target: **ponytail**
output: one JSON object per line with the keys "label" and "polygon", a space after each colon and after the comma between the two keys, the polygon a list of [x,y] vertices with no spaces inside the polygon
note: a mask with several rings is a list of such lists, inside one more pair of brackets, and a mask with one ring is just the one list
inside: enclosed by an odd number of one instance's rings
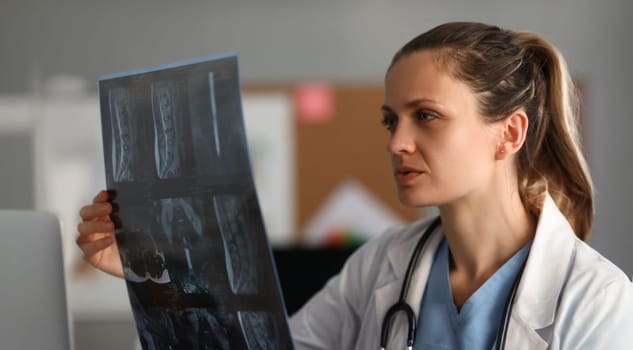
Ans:
{"label": "ponytail", "polygon": [[568,72],[564,59],[556,48],[537,34],[523,32],[513,33],[513,42],[522,49],[525,62],[532,70],[532,99],[526,106],[530,122],[526,144],[519,154],[518,161],[520,190],[523,199],[530,209],[536,210],[544,189],[548,192],[574,229],[578,237],[584,240],[590,236],[593,219],[593,186],[586,161],[581,150],[579,130],[579,101],[576,88]]}

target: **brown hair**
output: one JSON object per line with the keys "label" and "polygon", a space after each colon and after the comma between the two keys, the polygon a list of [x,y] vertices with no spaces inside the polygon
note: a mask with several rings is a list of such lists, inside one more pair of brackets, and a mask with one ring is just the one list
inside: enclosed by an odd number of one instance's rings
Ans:
{"label": "brown hair", "polygon": [[410,41],[395,54],[390,67],[404,56],[423,50],[433,50],[438,63],[446,68],[457,78],[468,84],[478,97],[482,114],[490,121],[501,120],[520,108],[524,108],[530,121],[525,143],[517,155],[517,164],[520,196],[527,209],[534,215],[539,216],[544,194],[548,191],[577,234],[583,240],[589,237],[593,220],[593,188],[586,161],[581,151],[578,128],[578,101],[574,85],[569,76],[563,57],[553,45],[537,34],[526,32],[515,32],[480,23],[464,22],[453,22],[438,26]]}

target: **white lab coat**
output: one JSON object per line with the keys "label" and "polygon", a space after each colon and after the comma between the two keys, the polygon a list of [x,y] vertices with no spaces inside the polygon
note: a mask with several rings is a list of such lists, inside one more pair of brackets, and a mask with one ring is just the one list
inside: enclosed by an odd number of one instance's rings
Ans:
{"label": "white lab coat", "polygon": [[[517,293],[508,328],[506,349],[633,349],[633,285],[626,275],[614,265],[576,237],[571,227],[550,197],[546,196],[531,249]],[[379,349],[381,326],[385,312],[398,298],[410,256],[420,236],[432,220],[426,219],[399,230],[394,230],[368,242],[350,257],[339,274],[331,279],[289,322],[296,349],[353,349],[364,350]],[[435,253],[443,236],[439,228],[428,240],[414,274],[407,300],[417,314]],[[405,317],[397,316],[392,326],[387,349],[405,349],[407,324]]]}

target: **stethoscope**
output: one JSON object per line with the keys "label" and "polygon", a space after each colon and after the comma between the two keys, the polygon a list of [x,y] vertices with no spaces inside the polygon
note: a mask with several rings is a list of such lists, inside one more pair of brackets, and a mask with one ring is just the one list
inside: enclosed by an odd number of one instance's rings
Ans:
{"label": "stethoscope", "polygon": [[[427,228],[415,247],[408,265],[398,301],[389,308],[384,317],[381,329],[381,337],[380,342],[381,350],[385,350],[388,338],[390,325],[394,316],[399,312],[404,312],[407,318],[408,323],[407,338],[407,349],[412,350],[415,338],[416,328],[416,319],[414,311],[409,304],[405,301],[406,299],[414,270],[418,263],[422,250],[428,239],[441,222],[440,217],[438,217]],[[521,278],[525,265],[524,261],[513,283],[512,290],[505,304],[503,311],[503,316],[499,325],[495,342],[495,350],[505,349],[505,345],[510,317],[519,282]]]}

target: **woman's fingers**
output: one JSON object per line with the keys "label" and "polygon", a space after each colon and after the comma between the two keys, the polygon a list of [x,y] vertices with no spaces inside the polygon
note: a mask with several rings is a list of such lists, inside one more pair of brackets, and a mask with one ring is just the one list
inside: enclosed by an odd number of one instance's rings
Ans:
{"label": "woman's fingers", "polygon": [[98,253],[102,251],[114,243],[114,235],[109,235],[90,242],[85,242],[81,244],[82,250],[86,258],[89,258]]}
{"label": "woman's fingers", "polygon": [[99,202],[93,204],[87,205],[81,208],[80,213],[82,220],[86,221],[97,220],[109,215],[112,211],[112,205],[107,202]]}
{"label": "woman's fingers", "polygon": [[114,223],[111,221],[85,221],[80,223],[79,223],[77,228],[80,236],[84,236],[89,235],[96,233],[112,233],[114,230]]}
{"label": "woman's fingers", "polygon": [[106,191],[100,191],[94,198],[92,203],[81,208],[79,213],[82,220],[77,226],[77,230],[79,234],[76,239],[76,243],[83,253],[85,260],[98,269],[119,277],[123,277],[123,272],[119,257],[114,235],[115,225],[110,216],[113,211],[113,206],[109,201],[110,194]]}
{"label": "woman's fingers", "polygon": [[96,220],[109,221],[109,215],[112,211],[112,205],[108,201],[108,196],[109,196],[107,191],[101,190],[93,199],[92,204],[87,205],[81,208],[79,214],[83,221],[91,221]]}
{"label": "woman's fingers", "polygon": [[101,190],[93,199],[93,203],[107,202],[108,198],[108,192],[104,190]]}

